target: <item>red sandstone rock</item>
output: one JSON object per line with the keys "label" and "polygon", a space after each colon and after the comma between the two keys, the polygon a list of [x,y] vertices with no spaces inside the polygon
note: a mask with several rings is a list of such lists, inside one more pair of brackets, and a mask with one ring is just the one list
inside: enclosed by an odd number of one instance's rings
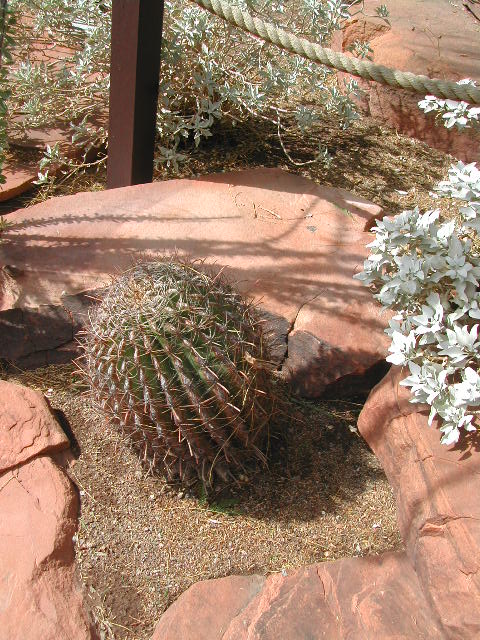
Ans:
{"label": "red sandstone rock", "polygon": [[448,638],[468,640],[480,637],[480,506],[478,498],[480,487],[480,450],[477,439],[472,439],[469,444],[446,447],[440,444],[440,434],[436,426],[428,428],[426,407],[408,403],[409,391],[397,384],[406,375],[398,368],[394,368],[373,390],[359,418],[358,428],[378,457],[396,494],[399,527],[407,547],[407,552],[428,600],[442,623]]}
{"label": "red sandstone rock", "polygon": [[34,163],[16,162],[12,160],[4,163],[2,172],[6,179],[6,183],[0,184],[0,202],[11,199],[23,193],[31,188],[34,181],[37,177],[38,169]]}
{"label": "red sandstone rock", "polygon": [[[365,0],[366,19],[360,15],[345,26],[344,32],[335,38],[333,47],[345,51],[355,40],[370,41],[373,51],[373,62],[397,69],[431,77],[455,81],[466,78],[480,81],[480,24],[463,7],[461,2],[455,3],[445,0],[397,0],[386,4],[390,12],[391,28],[378,18],[371,17],[380,3],[376,0]],[[475,135],[470,131],[463,133],[435,125],[433,116],[427,116],[416,106],[422,95],[359,79],[360,86],[366,93],[366,97],[357,102],[364,112],[409,136],[414,137],[465,161],[480,161],[480,135]],[[339,74],[341,78],[350,79],[351,75]]]}
{"label": "red sandstone rock", "polygon": [[22,386],[0,380],[0,473],[19,465],[40,454],[59,451],[69,447],[69,441],[51,412],[42,394]]}
{"label": "red sandstone rock", "polygon": [[268,576],[230,577],[198,583],[186,591],[163,615],[155,630],[152,640],[279,640],[344,640],[351,638],[356,640],[439,639],[444,637],[437,624],[431,616],[415,575],[403,554],[386,554],[379,557],[349,559],[305,567],[285,577],[280,574]]}
{"label": "red sandstone rock", "polygon": [[0,475],[0,640],[91,640],[98,638],[83,608],[83,599],[75,577],[73,543],[72,539],[77,527],[78,499],[73,486],[63,470],[47,457],[39,457]]}
{"label": "red sandstone rock", "polygon": [[[283,369],[291,371],[299,392],[314,397],[338,377],[364,371],[384,357],[388,341],[382,330],[388,320],[367,290],[352,278],[369,252],[365,246],[372,238],[364,230],[381,209],[343,190],[318,186],[309,180],[272,168],[209,176],[195,180],[175,180],[54,199],[8,216],[12,226],[4,232],[0,252],[0,264],[16,267],[22,302],[0,312],[0,356],[21,362],[35,355],[46,359],[51,350],[71,341],[85,308],[77,294],[109,283],[109,275],[131,265],[139,257],[152,257],[175,251],[208,261],[223,269],[274,318],[277,329],[281,324],[285,353],[288,343],[292,347]],[[307,366],[302,348],[292,348],[296,341],[300,345],[311,339],[319,346],[314,358],[315,379],[301,374]]]}
{"label": "red sandstone rock", "polygon": [[0,311],[7,310],[13,308],[19,299],[20,297],[20,288],[17,280],[8,268],[0,268]]}

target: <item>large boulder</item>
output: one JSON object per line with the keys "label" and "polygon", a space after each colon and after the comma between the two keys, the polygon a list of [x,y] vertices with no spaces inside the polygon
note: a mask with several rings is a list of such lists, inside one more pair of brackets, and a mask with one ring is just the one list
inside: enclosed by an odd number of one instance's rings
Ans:
{"label": "large boulder", "polygon": [[77,491],[62,467],[46,454],[64,448],[68,443],[39,394],[28,389],[2,382],[0,386],[0,579],[0,640],[94,640],[98,637],[83,606],[83,596],[75,574],[73,537],[76,532],[79,505]]}
{"label": "large boulder", "polygon": [[442,631],[432,616],[414,572],[404,554],[385,554],[378,557],[347,559],[305,567],[288,575],[272,574],[267,578],[256,575],[242,577],[236,576],[201,582],[192,586],[164,613],[155,630],[152,640],[278,640],[319,640],[325,638],[329,640],[370,640],[374,638],[412,640],[445,638]]}
{"label": "large boulder", "polygon": [[[480,50],[479,23],[461,2],[455,3],[445,0],[397,0],[385,3],[390,13],[390,26],[375,16],[375,10],[380,4],[378,0],[365,0],[364,6],[366,17],[360,14],[347,23],[343,31],[335,36],[333,48],[346,52],[355,41],[369,41],[373,50],[373,62],[400,70],[439,79],[457,81],[466,77],[480,82]],[[480,136],[470,130],[464,133],[446,129],[441,125],[437,126],[432,115],[427,116],[418,107],[418,102],[425,96],[385,85],[358,79],[360,87],[365,91],[365,96],[357,102],[363,112],[409,136],[416,138],[430,145],[465,161],[480,161]],[[340,80],[352,78],[340,72]]]}
{"label": "large boulder", "polygon": [[409,403],[409,390],[398,385],[406,373],[396,366],[372,391],[359,417],[358,428],[379,459],[396,494],[399,529],[405,542],[408,555],[428,600],[446,632],[448,638],[468,640],[480,637],[480,506],[478,498],[480,490],[480,451],[478,435],[463,444],[447,447],[440,444],[440,435],[435,422],[432,428],[427,427],[428,413],[426,406]]}
{"label": "large boulder", "polygon": [[23,366],[53,362],[73,357],[69,346],[98,287],[107,285],[112,274],[132,265],[135,260],[176,252],[205,259],[219,269],[225,269],[240,289],[259,302],[276,337],[276,363],[290,378],[299,394],[318,396],[335,381],[349,376],[360,376],[384,358],[388,342],[383,330],[388,319],[366,289],[352,277],[368,254],[366,244],[372,239],[366,230],[381,208],[344,190],[319,186],[304,178],[274,169],[258,169],[189,180],[176,180],[53,199],[9,216],[10,227],[3,233],[0,248],[0,265],[8,274],[8,285],[0,299],[0,358],[15,361]]}

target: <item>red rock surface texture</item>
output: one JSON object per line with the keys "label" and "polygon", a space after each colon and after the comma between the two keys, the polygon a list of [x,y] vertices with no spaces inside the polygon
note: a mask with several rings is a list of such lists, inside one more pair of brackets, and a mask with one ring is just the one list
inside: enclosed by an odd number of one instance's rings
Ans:
{"label": "red rock surface texture", "polygon": [[[37,393],[25,388],[1,382],[0,391],[1,404],[0,435],[1,464],[0,473],[0,640],[97,640],[97,636],[83,607],[83,599],[75,574],[73,536],[77,530],[78,498],[75,488],[63,469],[44,453],[65,446],[59,427],[54,426],[46,404]],[[11,465],[16,455],[17,466]]]}
{"label": "red rock surface texture", "polygon": [[0,474],[40,454],[51,453],[65,449],[70,446],[68,439],[50,410],[42,394],[31,389],[0,380]]}
{"label": "red rock surface texture", "polygon": [[408,555],[426,596],[443,627],[448,638],[468,640],[480,637],[480,504],[478,499],[480,487],[480,449],[478,436],[463,444],[447,447],[440,444],[440,434],[436,426],[428,428],[426,407],[409,403],[409,391],[397,383],[408,374],[398,368],[394,368],[372,391],[359,418],[358,428],[378,457],[396,494],[399,528],[406,545]]}
{"label": "red rock surface texture", "polygon": [[445,637],[432,617],[413,570],[403,554],[386,554],[378,557],[348,559],[305,567],[286,576],[274,574],[266,578],[261,576],[231,577],[197,583],[189,589],[165,612],[155,630],[152,640],[279,640],[345,640],[349,637],[356,640],[439,639]]}
{"label": "red rock surface texture", "polygon": [[[444,0],[397,0],[386,4],[390,14],[390,25],[375,17],[375,9],[381,4],[376,0],[365,0],[365,12],[368,17],[357,15],[334,40],[333,47],[346,52],[355,41],[369,41],[373,50],[372,62],[400,70],[435,78],[456,81],[467,78],[480,82],[480,23],[463,6],[469,3]],[[417,106],[419,100],[423,99],[423,95],[359,79],[359,85],[367,94],[358,102],[363,112],[409,136],[413,137],[465,161],[480,161],[480,135],[469,132],[462,133],[435,125],[433,115],[426,116]],[[352,76],[339,74],[339,78],[349,80]]]}
{"label": "red rock surface texture", "polygon": [[82,304],[92,302],[81,292],[106,285],[110,276],[142,257],[149,258],[173,252],[206,259],[220,268],[225,268],[240,289],[262,305],[283,341],[283,365],[300,393],[316,397],[333,381],[351,374],[362,374],[386,355],[387,339],[383,332],[387,320],[367,290],[351,277],[362,268],[371,236],[365,229],[381,209],[343,190],[318,186],[309,180],[272,168],[209,176],[195,180],[175,180],[54,199],[8,216],[11,226],[3,233],[0,248],[0,266],[9,271],[14,282],[0,304],[0,357],[27,363],[32,354],[37,364],[51,361],[53,350],[70,342],[81,323]]}

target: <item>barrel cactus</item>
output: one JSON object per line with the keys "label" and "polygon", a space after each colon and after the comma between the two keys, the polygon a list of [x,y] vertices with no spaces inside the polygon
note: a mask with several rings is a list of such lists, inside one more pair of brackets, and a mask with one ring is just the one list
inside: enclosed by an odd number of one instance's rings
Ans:
{"label": "barrel cactus", "polygon": [[219,480],[226,482],[239,479],[256,463],[266,463],[270,423],[279,406],[268,364],[268,340],[256,310],[220,276],[209,275],[198,264],[167,257],[162,261],[140,263],[116,278],[90,317],[82,339],[83,353],[80,366],[87,378],[96,404],[124,430],[154,468],[164,471],[169,479],[188,482],[199,477],[207,487]]}

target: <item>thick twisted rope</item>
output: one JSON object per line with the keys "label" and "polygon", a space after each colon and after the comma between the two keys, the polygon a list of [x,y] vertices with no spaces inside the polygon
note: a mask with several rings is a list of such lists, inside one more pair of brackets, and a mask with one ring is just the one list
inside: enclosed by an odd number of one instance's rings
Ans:
{"label": "thick twisted rope", "polygon": [[304,38],[300,38],[291,33],[248,13],[237,6],[233,6],[225,0],[191,0],[201,7],[222,18],[231,24],[278,47],[329,67],[369,80],[423,94],[463,101],[480,105],[480,89],[469,85],[460,85],[455,82],[438,79],[432,79],[426,76],[401,71],[367,61],[357,59],[321,46]]}

